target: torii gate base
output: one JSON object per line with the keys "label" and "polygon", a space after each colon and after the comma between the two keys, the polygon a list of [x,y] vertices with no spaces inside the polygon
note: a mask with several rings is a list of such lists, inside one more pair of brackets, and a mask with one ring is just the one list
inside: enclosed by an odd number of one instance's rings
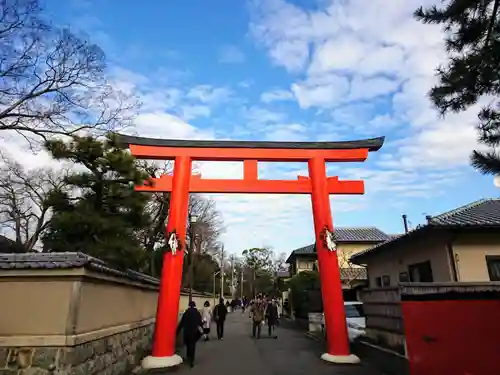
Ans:
{"label": "torii gate base", "polygon": [[[167,175],[152,179],[152,183],[136,187],[137,191],[152,192],[171,192],[170,208],[166,230],[166,236],[171,251],[165,253],[161,277],[152,355],[143,359],[142,366],[147,369],[172,367],[182,363],[182,358],[175,353],[176,330],[178,321],[179,304],[188,207],[189,193],[257,193],[280,194],[311,194],[316,242],[327,336],[327,352],[320,357],[326,361],[336,363],[359,363],[359,358],[350,353],[339,267],[334,241],[329,194],[364,194],[364,181],[341,181],[336,177],[326,177],[326,162],[358,162],[366,160],[369,151],[377,151],[383,144],[384,138],[347,142],[255,142],[233,141],[188,141],[155,139],[118,135],[120,144],[129,147],[135,157],[143,159],[174,160],[173,176]],[[194,160],[209,161],[243,161],[245,177],[241,180],[202,179],[200,175],[191,175],[192,164]],[[308,162],[309,177],[299,176],[298,180],[258,180],[258,161],[293,162]]]}

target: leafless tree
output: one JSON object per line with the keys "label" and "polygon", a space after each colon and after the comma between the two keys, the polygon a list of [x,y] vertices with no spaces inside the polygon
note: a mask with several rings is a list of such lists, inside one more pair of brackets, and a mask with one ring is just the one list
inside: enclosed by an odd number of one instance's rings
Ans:
{"label": "leafless tree", "polygon": [[[164,243],[165,229],[165,224],[168,214],[170,199],[170,192],[160,192],[151,194],[148,202],[145,208],[150,218],[150,225],[147,229],[139,231],[138,235],[143,246],[147,252],[152,252],[160,245]],[[172,167],[170,162],[166,162],[162,164],[154,163],[143,160],[138,160],[137,162],[139,166],[147,172],[150,177],[158,177],[163,174],[171,173]]]}
{"label": "leafless tree", "polygon": [[287,270],[288,268],[288,264],[286,263],[287,255],[285,252],[282,252],[278,254],[274,253],[272,261],[272,268],[274,273],[282,272]]}
{"label": "leafless tree", "polygon": [[351,253],[340,248],[336,248],[338,249],[336,250],[339,266],[339,268],[351,268],[352,264],[350,260]]}
{"label": "leafless tree", "polygon": [[364,273],[364,268],[352,264],[350,257],[352,256],[352,252],[339,248],[337,248],[337,256],[340,270],[343,283],[349,286],[351,286],[353,282],[363,277]]}
{"label": "leafless tree", "polygon": [[[214,249],[218,248],[218,239],[223,230],[223,222],[215,206],[215,202],[199,195],[191,195],[189,203],[188,214],[197,216],[196,228],[190,228],[190,223],[188,219],[187,238],[188,245],[192,242],[190,236],[193,232],[196,237],[193,250],[202,253],[213,253]],[[165,227],[168,216],[170,200],[170,192],[160,192],[151,194],[146,209],[150,218],[150,224],[148,228],[138,231],[137,234],[146,252],[154,255],[155,251],[165,245]],[[152,177],[159,177],[164,174],[172,174],[172,166],[171,162],[159,163],[153,163],[149,161],[139,160],[137,164],[143,169]],[[149,262],[148,267],[150,272],[157,274],[161,262],[161,258],[153,256],[148,256]],[[189,251],[192,246],[188,246]]]}
{"label": "leafless tree", "polygon": [[105,76],[106,61],[103,51],[96,45],[77,35],[68,29],[59,29],[43,19],[43,13],[38,0],[0,0],[0,130],[9,130],[15,132],[29,141],[31,146],[33,140],[61,134],[67,135],[83,131],[108,131],[128,124],[136,104],[128,97],[115,89]]}
{"label": "leafless tree", "polygon": [[[194,242],[197,251],[201,253],[212,253],[218,249],[220,245],[219,241],[219,237],[225,230],[220,212],[217,209],[214,201],[200,195],[192,194],[190,197],[188,214],[197,216],[196,224],[191,224],[188,220],[188,236],[194,233],[195,237]],[[191,229],[191,225],[196,226]],[[190,242],[192,239],[188,237]]]}
{"label": "leafless tree", "polygon": [[39,238],[47,227],[51,214],[51,202],[53,192],[63,190],[66,184],[64,179],[67,173],[67,169],[62,169],[57,172],[48,168],[30,171],[25,169],[19,164],[13,161],[4,155],[2,155],[3,164],[0,168],[0,226],[3,232],[13,238],[17,244],[22,245],[27,253],[37,248]]}

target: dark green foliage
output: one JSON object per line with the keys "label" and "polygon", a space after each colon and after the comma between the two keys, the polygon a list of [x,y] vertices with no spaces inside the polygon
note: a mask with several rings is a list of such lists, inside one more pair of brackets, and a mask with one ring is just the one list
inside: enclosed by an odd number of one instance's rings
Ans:
{"label": "dark green foliage", "polygon": [[288,282],[291,292],[290,298],[294,311],[296,317],[306,319],[309,312],[322,312],[321,285],[319,274],[317,271],[303,271],[291,278]]}
{"label": "dark green foliage", "polygon": [[[213,274],[219,270],[219,265],[212,255],[207,253],[192,253],[193,260],[193,283],[192,287],[194,291],[212,293],[214,288],[213,283]],[[188,282],[187,278],[189,265],[186,257],[183,267],[183,277],[184,285],[188,286]],[[215,286],[217,293],[220,289],[220,277],[217,277]]]}
{"label": "dark green foliage", "polygon": [[80,251],[107,261],[119,268],[139,268],[145,259],[145,254],[136,235],[137,231],[150,225],[144,209],[149,196],[133,191],[133,184],[140,183],[149,177],[135,165],[135,160],[128,151],[116,147],[112,136],[99,141],[92,137],[75,137],[68,143],[58,140],[47,141],[46,147],[56,159],[69,160],[75,164],[75,170],[66,177],[71,192],[54,191],[51,197],[54,211],[48,230],[43,237],[44,250],[57,252],[70,251]]}
{"label": "dark green foliage", "polygon": [[492,149],[487,152],[473,151],[471,158],[472,165],[484,174],[500,174],[500,155],[497,149],[500,144],[500,31],[499,10],[500,0],[452,0],[440,8],[433,6],[427,9],[420,8],[416,10],[415,17],[425,23],[442,24],[448,35],[446,42],[446,47],[450,57],[448,65],[438,69],[439,84],[432,88],[429,94],[432,101],[442,114],[449,112],[460,112],[477,103],[482,98],[491,98],[490,103],[481,109],[478,115],[479,141]]}

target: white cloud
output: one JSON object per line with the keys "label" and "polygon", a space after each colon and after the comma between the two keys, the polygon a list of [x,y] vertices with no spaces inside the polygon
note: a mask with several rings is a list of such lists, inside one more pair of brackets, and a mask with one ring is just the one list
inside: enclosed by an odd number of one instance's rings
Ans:
{"label": "white cloud", "polygon": [[308,128],[301,124],[294,123],[292,124],[281,124],[273,126],[267,127],[266,132],[266,140],[275,141],[303,141],[307,140],[308,136]]}
{"label": "white cloud", "polygon": [[40,169],[47,166],[56,167],[60,164],[53,160],[49,153],[43,150],[39,150],[38,152],[34,153],[19,135],[15,133],[4,131],[2,131],[2,136],[0,139],[0,152],[7,157],[15,160],[28,169]]}
{"label": "white cloud", "polygon": [[228,100],[231,96],[231,92],[228,88],[220,87],[213,87],[209,85],[199,85],[190,89],[187,93],[186,98],[189,99],[197,100],[203,103],[215,105]]}
{"label": "white cloud", "polygon": [[223,47],[222,47],[219,54],[219,62],[224,63],[230,64],[234,64],[241,63],[245,61],[245,56],[241,50],[237,47],[232,45],[228,45]]}
{"label": "white cloud", "polygon": [[292,84],[292,90],[296,97],[301,108],[307,108],[315,106],[320,107],[332,107],[338,104],[349,92],[349,79],[343,76],[331,74],[327,76],[322,76],[321,78],[311,77],[305,81]]}
{"label": "white cloud", "polygon": [[298,71],[303,67],[309,56],[309,51],[307,43],[301,40],[291,40],[289,41],[284,41],[274,46],[270,51],[270,55],[273,61],[278,64],[282,64],[291,71]]}
{"label": "white cloud", "polygon": [[375,98],[379,96],[390,94],[396,91],[399,85],[398,81],[393,80],[383,77],[363,78],[356,76],[351,82],[349,95],[346,101],[362,100],[366,100]]}
{"label": "white cloud", "polygon": [[352,35],[346,34],[334,39],[330,39],[319,45],[318,45],[312,58],[309,70],[309,74],[316,74],[327,73],[333,71],[341,70],[352,71],[363,57],[371,52],[366,50],[367,44],[358,39]]}
{"label": "white cloud", "polygon": [[137,133],[145,137],[160,138],[183,139],[212,139],[214,134],[210,131],[202,131],[173,115],[163,112],[153,112],[151,113],[143,113],[138,115],[135,121],[136,125]]}
{"label": "white cloud", "polygon": [[267,91],[261,94],[261,101],[265,103],[269,103],[277,101],[286,101],[291,100],[295,97],[293,95],[290,91],[284,90],[277,89],[273,90]]}
{"label": "white cloud", "polygon": [[278,123],[283,122],[286,118],[286,114],[281,112],[269,110],[264,108],[255,107],[251,107],[247,109],[246,108],[244,116],[249,120],[248,126],[252,129],[255,125],[259,127],[266,124],[273,123]]}
{"label": "white cloud", "polygon": [[[161,74],[144,75],[118,68],[113,69],[116,85],[126,92],[138,95],[143,105],[136,121],[136,133],[143,136],[180,139],[227,139],[235,136],[264,140],[308,140],[329,141],[364,136],[389,135],[385,147],[363,167],[346,165],[328,167],[330,176],[338,174],[342,179],[366,179],[366,196],[336,196],[331,199],[335,224],[344,212],[361,211],[384,200],[384,208],[401,203],[397,198],[426,196],[438,193],[461,177],[459,167],[467,164],[470,150],[475,146],[474,111],[441,119],[432,108],[425,94],[435,81],[434,69],[444,58],[441,32],[434,26],[422,25],[412,19],[412,12],[418,6],[431,0],[411,0],[396,2],[388,0],[367,0],[323,1],[314,9],[306,10],[282,0],[252,0],[250,33],[267,52],[271,62],[290,73],[289,90],[275,88],[261,93],[260,100],[267,108],[257,107],[258,103],[247,102],[232,106],[252,82],[244,81],[229,87],[220,87],[210,84],[190,85],[178,84],[190,71],[164,69]],[[224,218],[228,230],[223,238],[229,251],[236,252],[251,246],[271,245],[279,251],[289,251],[294,246],[306,245],[314,239],[310,198],[305,196],[265,195],[238,195],[212,195]],[[204,178],[242,178],[242,163],[206,163],[195,163]],[[276,179],[295,179],[297,174],[308,175],[305,163],[298,166],[262,163],[258,171],[262,177]],[[295,111],[278,110],[272,105],[279,101],[296,101],[302,109],[311,109],[324,116],[307,123],[308,115],[294,119]],[[245,57],[235,46],[225,46],[221,51],[220,60],[229,63],[242,62]],[[217,118],[217,108],[233,110],[236,116]],[[23,159],[31,165],[45,160],[43,156]],[[205,125],[207,116],[214,122]],[[8,147],[5,141],[0,147]]]}
{"label": "white cloud", "polygon": [[381,73],[394,75],[402,73],[404,65],[406,52],[401,46],[393,45],[387,46],[383,45],[379,45],[368,54],[364,54],[361,59],[357,62],[356,67],[357,72],[366,76],[381,74]]}
{"label": "white cloud", "polygon": [[[441,118],[432,107],[427,96],[428,91],[436,81],[435,68],[447,60],[443,44],[443,35],[438,25],[422,25],[412,17],[417,6],[433,4],[432,0],[412,0],[401,2],[386,0],[375,0],[368,2],[361,0],[325,1],[316,9],[303,9],[284,0],[252,1],[252,18],[250,29],[256,41],[265,47],[272,61],[288,70],[293,74],[302,73],[306,77],[292,84],[292,90],[300,107],[304,109],[314,107],[322,109],[351,104],[362,110],[364,104],[355,101],[369,101],[376,97],[393,95],[391,104],[384,104],[377,113],[357,127],[363,134],[362,128],[380,128],[381,122],[388,124],[387,128],[399,128],[405,138],[396,152],[395,160],[405,161],[391,167],[424,169],[439,162],[444,169],[467,165],[470,152],[477,145],[474,127],[473,111]],[[310,54],[301,54],[300,63],[296,63],[296,57],[285,54],[279,55],[275,52],[299,40],[303,50],[309,50]],[[457,137],[461,140],[450,146],[448,141]]]}
{"label": "white cloud", "polygon": [[206,117],[210,116],[211,112],[210,108],[209,106],[201,105],[183,105],[182,107],[181,105],[182,118],[187,121],[200,117]]}

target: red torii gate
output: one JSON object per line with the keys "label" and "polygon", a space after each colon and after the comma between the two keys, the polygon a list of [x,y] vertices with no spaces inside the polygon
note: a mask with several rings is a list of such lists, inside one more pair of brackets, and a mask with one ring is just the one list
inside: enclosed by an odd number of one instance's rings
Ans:
{"label": "red torii gate", "polygon": [[[279,194],[311,194],[312,200],[317,254],[320,272],[321,286],[327,336],[327,353],[322,354],[322,359],[336,363],[358,363],[359,359],[350,353],[342,291],[329,198],[329,194],[364,194],[364,181],[342,181],[335,177],[326,177],[326,162],[361,162],[366,160],[370,151],[378,151],[383,145],[384,137],[364,140],[340,142],[278,142],[171,140],[118,135],[119,143],[130,148],[132,155],[139,159],[174,160],[173,174],[151,179],[153,183],[136,187],[136,191],[153,192],[171,192],[170,207],[166,229],[166,237],[170,251],[165,254],[162,268],[152,355],[144,358],[142,364],[144,368],[159,368],[175,366],[182,363],[182,358],[175,354],[175,345],[183,264],[183,250],[185,246],[189,193],[256,193]],[[244,179],[204,179],[198,174],[192,174],[192,161],[243,161]],[[258,175],[258,161],[269,162],[308,162],[309,177],[298,176],[298,180],[259,180]]]}

